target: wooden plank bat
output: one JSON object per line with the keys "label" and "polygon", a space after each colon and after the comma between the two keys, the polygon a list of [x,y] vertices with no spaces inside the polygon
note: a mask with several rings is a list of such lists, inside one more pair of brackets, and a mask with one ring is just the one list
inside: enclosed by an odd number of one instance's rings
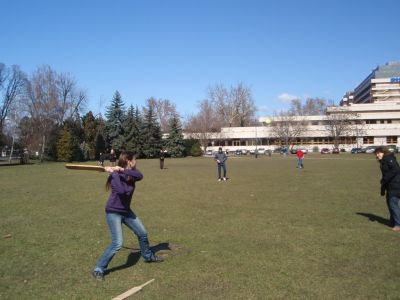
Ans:
{"label": "wooden plank bat", "polygon": [[68,169],[81,170],[86,170],[95,171],[104,172],[105,170],[105,168],[101,166],[88,165],[74,164],[67,164],[64,166]]}
{"label": "wooden plank bat", "polygon": [[122,294],[121,294],[111,300],[123,300],[137,292],[141,290],[142,290],[143,287],[153,282],[156,279],[152,279],[139,286],[134,287],[127,291]]}

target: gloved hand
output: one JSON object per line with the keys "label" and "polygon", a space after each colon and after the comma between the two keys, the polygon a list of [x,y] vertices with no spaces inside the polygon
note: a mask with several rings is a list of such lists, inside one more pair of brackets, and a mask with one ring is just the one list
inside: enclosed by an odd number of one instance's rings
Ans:
{"label": "gloved hand", "polygon": [[385,196],[385,188],[383,187],[381,187],[381,193],[380,191],[381,196]]}

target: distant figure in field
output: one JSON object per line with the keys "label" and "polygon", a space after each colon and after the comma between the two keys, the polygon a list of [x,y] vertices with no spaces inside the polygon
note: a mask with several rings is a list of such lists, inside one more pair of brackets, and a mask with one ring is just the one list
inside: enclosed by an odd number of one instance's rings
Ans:
{"label": "distant figure in field", "polygon": [[381,196],[386,196],[386,200],[390,215],[390,225],[393,226],[392,230],[396,232],[400,232],[400,209],[399,205],[400,197],[400,168],[398,163],[393,153],[381,147],[375,148],[375,155],[380,164],[380,168],[382,173],[381,184]]}
{"label": "distant figure in field", "polygon": [[[217,163],[218,173],[218,181],[222,181],[222,180],[226,181],[227,180],[226,173],[226,167],[225,163],[227,159],[227,156],[224,151],[223,153],[222,147],[219,147],[219,149],[217,153],[215,154],[214,159]],[[223,171],[223,177],[221,177],[221,168]]]}
{"label": "distant figure in field", "polygon": [[102,166],[104,166],[104,153],[100,152],[99,157],[99,164]]}
{"label": "distant figure in field", "polygon": [[164,149],[161,149],[159,155],[160,165],[160,169],[164,169],[164,165],[165,153],[163,150]]}
{"label": "distant figure in field", "polygon": [[111,166],[115,166],[116,162],[116,154],[114,149],[112,148],[110,152],[110,156],[109,161],[110,159],[110,164]]}
{"label": "distant figure in field", "polygon": [[163,258],[158,256],[150,249],[147,231],[143,224],[131,208],[131,203],[134,191],[136,186],[136,182],[142,180],[143,176],[141,172],[136,167],[137,163],[135,153],[127,151],[121,153],[118,161],[118,165],[113,167],[105,167],[106,172],[110,174],[106,183],[106,188],[111,191],[105,208],[106,214],[106,219],[111,235],[111,242],[97,262],[92,274],[95,279],[100,280],[104,280],[104,274],[110,262],[114,256],[123,246],[123,233],[122,224],[125,224],[138,238],[141,254],[145,262],[162,262]]}
{"label": "distant figure in field", "polygon": [[301,169],[305,166],[303,166],[304,152],[300,150],[297,150],[296,154],[297,158],[297,168]]}

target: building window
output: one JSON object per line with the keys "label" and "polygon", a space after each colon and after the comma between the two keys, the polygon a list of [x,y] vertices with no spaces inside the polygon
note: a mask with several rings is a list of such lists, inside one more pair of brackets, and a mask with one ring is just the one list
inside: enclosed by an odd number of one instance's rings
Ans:
{"label": "building window", "polygon": [[376,124],[377,123],[376,120],[366,120],[366,124]]}
{"label": "building window", "polygon": [[363,144],[373,144],[374,142],[374,137],[368,136],[370,137],[363,137]]}
{"label": "building window", "polygon": [[390,136],[386,137],[386,143],[389,144],[397,144],[397,136]]}
{"label": "building window", "polygon": [[387,124],[391,124],[392,122],[392,120],[387,120]]}

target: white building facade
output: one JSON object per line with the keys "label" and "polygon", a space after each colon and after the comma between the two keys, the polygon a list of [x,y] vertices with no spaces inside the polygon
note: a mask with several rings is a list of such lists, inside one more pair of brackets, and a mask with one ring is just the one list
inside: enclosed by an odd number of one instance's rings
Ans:
{"label": "white building facade", "polygon": [[[299,135],[292,139],[290,146],[304,148],[310,151],[317,151],[322,148],[334,148],[334,140],[329,130],[329,119],[346,111],[349,115],[352,130],[348,131],[344,135],[339,137],[339,148],[349,151],[354,147],[381,146],[393,145],[400,148],[400,62],[392,62],[378,67],[353,91],[346,93],[341,102],[341,107],[328,107],[326,115],[316,116],[296,116],[293,121],[301,123],[304,129]],[[262,126],[244,127],[230,127],[222,128],[220,133],[209,134],[208,150],[217,150],[219,146],[228,151],[243,150],[251,151],[256,149],[275,150],[286,143],[274,133],[272,125],[266,123]],[[272,123],[280,122],[279,118],[272,118]]]}

